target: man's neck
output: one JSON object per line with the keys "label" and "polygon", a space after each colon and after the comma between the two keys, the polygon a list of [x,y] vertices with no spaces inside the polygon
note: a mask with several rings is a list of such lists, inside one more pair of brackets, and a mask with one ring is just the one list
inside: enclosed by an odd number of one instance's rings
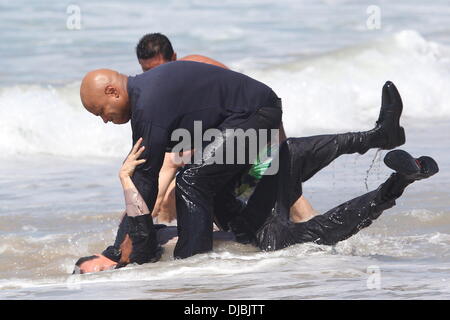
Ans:
{"label": "man's neck", "polygon": [[128,91],[128,76],[121,74],[119,74],[119,79],[120,85],[122,89],[124,95],[126,99],[127,102],[128,100],[128,105],[126,106],[130,109],[130,113],[131,112],[129,96]]}
{"label": "man's neck", "polygon": [[126,93],[128,96],[128,87],[127,89],[128,83],[128,76],[121,74],[119,74],[119,81],[122,88]]}

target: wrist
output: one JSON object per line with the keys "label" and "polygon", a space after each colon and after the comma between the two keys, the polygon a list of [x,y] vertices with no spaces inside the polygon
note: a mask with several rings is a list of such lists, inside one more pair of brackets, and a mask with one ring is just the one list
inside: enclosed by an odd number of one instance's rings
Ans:
{"label": "wrist", "polygon": [[124,190],[131,189],[135,188],[131,178],[129,175],[122,175],[124,176],[120,176],[120,182]]}
{"label": "wrist", "polygon": [[121,181],[126,180],[131,177],[130,176],[128,173],[124,172],[119,172],[119,177]]}
{"label": "wrist", "polygon": [[119,174],[119,178],[121,183],[123,184],[129,181],[130,179],[131,181],[131,177],[127,174],[123,173],[124,174]]}

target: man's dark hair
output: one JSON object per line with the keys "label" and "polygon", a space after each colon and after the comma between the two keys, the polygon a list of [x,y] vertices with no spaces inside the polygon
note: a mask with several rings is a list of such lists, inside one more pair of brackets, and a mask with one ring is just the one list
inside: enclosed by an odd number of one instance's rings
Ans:
{"label": "man's dark hair", "polygon": [[143,36],[138,43],[136,47],[136,53],[138,59],[149,59],[161,54],[165,60],[170,61],[174,53],[171,43],[168,38],[164,35],[160,33],[151,33]]}
{"label": "man's dark hair", "polygon": [[81,266],[84,262],[89,261],[100,257],[96,255],[92,255],[92,256],[83,257],[79,259],[78,260],[75,264],[75,268],[72,274],[82,274],[82,271],[81,273],[80,269]]}

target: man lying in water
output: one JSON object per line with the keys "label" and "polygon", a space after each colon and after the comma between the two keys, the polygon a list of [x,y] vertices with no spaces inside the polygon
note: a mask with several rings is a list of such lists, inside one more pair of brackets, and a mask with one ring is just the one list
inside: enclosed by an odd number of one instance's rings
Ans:
{"label": "man lying in water", "polygon": [[[395,200],[401,196],[407,186],[418,180],[427,178],[438,172],[438,165],[432,158],[425,156],[414,158],[405,151],[395,150],[388,153],[384,159],[385,164],[395,172],[381,185],[377,189],[342,204],[305,222],[299,223],[292,222],[289,218],[289,209],[302,193],[302,182],[306,181],[340,155],[356,153],[364,154],[371,148],[392,149],[405,143],[404,129],[400,126],[400,118],[402,111],[402,102],[399,94],[392,82],[387,82],[383,88],[380,114],[375,128],[371,131],[299,138],[290,138],[281,144],[279,152],[279,172],[275,175],[265,175],[258,184],[247,203],[230,223],[231,231],[228,236],[242,243],[251,243],[266,251],[278,250],[296,244],[308,242],[327,245],[333,245],[350,237],[369,225],[380,216],[383,211],[395,206]],[[129,232],[141,232],[144,240],[148,221],[142,220],[137,225],[135,220],[129,220],[127,217],[146,213],[145,204],[132,184],[130,178],[136,165],[146,160],[138,159],[143,150],[137,143],[121,170],[121,178],[127,204],[127,213],[122,220],[114,246],[109,247],[100,255],[82,258],[77,262],[75,272],[83,273],[105,270],[120,267],[130,263],[139,262],[140,256],[151,244],[143,242],[137,247],[122,247]],[[175,229],[160,224],[157,229],[158,248],[171,238],[176,236]]]}

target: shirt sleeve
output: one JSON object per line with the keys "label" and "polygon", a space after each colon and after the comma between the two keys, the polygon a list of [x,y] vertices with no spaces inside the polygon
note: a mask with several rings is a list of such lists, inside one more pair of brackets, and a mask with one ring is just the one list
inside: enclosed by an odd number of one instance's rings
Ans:
{"label": "shirt sleeve", "polygon": [[[130,263],[139,263],[154,262],[160,259],[160,248],[159,246],[164,244],[172,238],[177,237],[177,231],[172,228],[168,229],[164,224],[153,224],[153,228],[156,233],[156,245],[148,241],[152,239],[152,232],[147,231],[144,237],[144,245],[139,248],[134,248],[130,258]],[[126,213],[124,213],[117,231],[115,242],[112,246],[109,246],[101,253],[106,257],[118,263],[121,259],[122,252],[121,251],[121,244],[124,242],[126,235],[132,233],[132,225],[129,224],[137,221],[129,218]],[[148,225],[146,218],[139,222],[144,225]],[[139,229],[144,230],[142,226]]]}
{"label": "shirt sleeve", "polygon": [[121,221],[119,225],[114,244],[115,245],[109,246],[101,253],[105,256],[111,260],[116,261],[114,262],[119,262],[121,257],[121,251],[120,246],[125,239],[126,235],[129,231],[129,226],[126,213],[124,213],[121,219]]}

